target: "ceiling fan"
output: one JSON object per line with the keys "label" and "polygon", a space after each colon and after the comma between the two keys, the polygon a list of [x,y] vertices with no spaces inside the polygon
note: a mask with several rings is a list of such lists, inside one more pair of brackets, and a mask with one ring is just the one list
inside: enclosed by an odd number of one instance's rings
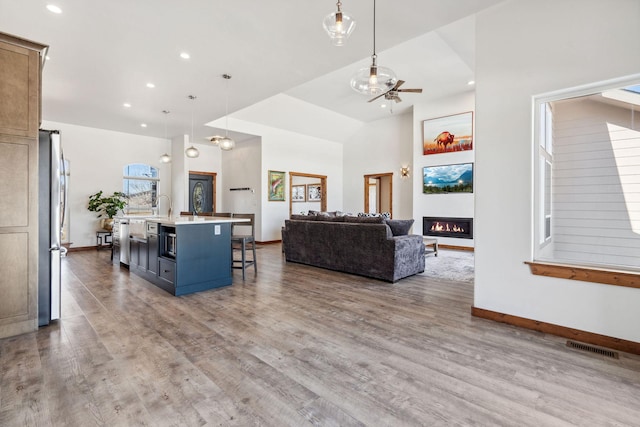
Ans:
{"label": "ceiling fan", "polygon": [[402,80],[398,80],[394,86],[387,91],[369,100],[368,102],[371,102],[379,98],[384,96],[385,99],[390,100],[397,102],[401,102],[403,100],[399,96],[399,92],[416,93],[422,93],[422,89],[400,89],[399,87],[406,82]]}

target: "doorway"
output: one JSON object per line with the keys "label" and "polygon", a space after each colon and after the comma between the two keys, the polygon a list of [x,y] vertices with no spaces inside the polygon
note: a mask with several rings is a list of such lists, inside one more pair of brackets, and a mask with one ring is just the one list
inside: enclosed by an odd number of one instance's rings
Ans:
{"label": "doorway", "polygon": [[204,212],[216,212],[216,173],[191,171],[189,173],[189,212],[203,213]]}
{"label": "doorway", "polygon": [[393,172],[389,173],[384,173],[364,175],[364,212],[369,213],[376,213],[389,212],[392,218],[393,217],[392,206],[392,188]]}
{"label": "doorway", "polygon": [[296,172],[289,172],[289,217],[292,213],[296,213],[306,212],[310,210],[327,211],[327,175],[321,175]]}

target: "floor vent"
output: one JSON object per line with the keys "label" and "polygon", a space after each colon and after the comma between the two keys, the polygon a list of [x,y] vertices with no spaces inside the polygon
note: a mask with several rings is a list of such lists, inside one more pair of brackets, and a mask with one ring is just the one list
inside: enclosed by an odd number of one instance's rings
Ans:
{"label": "floor vent", "polygon": [[603,356],[612,358],[619,359],[619,353],[615,351],[610,350],[594,346],[569,340],[568,340],[566,344],[568,347],[583,351],[597,354]]}

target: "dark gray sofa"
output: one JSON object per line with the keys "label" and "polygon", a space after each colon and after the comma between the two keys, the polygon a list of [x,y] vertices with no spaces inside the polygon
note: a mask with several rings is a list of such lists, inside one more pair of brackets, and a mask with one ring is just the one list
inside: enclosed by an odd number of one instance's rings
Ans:
{"label": "dark gray sofa", "polygon": [[286,261],[301,263],[393,282],[424,271],[425,267],[425,250],[421,235],[393,235],[392,230],[382,219],[364,218],[325,218],[309,220],[295,219],[286,220],[282,233]]}

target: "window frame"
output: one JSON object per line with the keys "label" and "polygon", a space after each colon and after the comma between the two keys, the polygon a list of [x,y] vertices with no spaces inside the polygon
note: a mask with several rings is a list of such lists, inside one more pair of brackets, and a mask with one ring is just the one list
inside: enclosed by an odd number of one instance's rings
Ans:
{"label": "window frame", "polygon": [[612,268],[604,268],[576,263],[554,262],[540,256],[553,241],[553,231],[548,238],[540,239],[544,224],[544,174],[542,170],[542,159],[550,158],[552,165],[553,159],[553,145],[548,153],[546,142],[548,128],[545,128],[547,105],[555,101],[591,95],[623,87],[637,85],[640,80],[640,73],[627,76],[537,95],[532,97],[532,184],[533,200],[532,219],[531,259],[524,263],[529,265],[532,274],[537,275],[583,281],[587,281],[611,285],[633,287],[640,288],[640,273],[636,272]]}
{"label": "window frame", "polygon": [[[130,194],[126,191],[125,184],[127,180],[152,182],[155,182],[155,196],[152,192],[150,210],[148,211],[139,210],[133,213],[131,211],[131,206],[127,206],[127,214],[135,216],[148,216],[153,215],[154,209],[157,209],[158,197],[160,193],[160,169],[150,164],[138,162],[126,164],[123,168],[122,178],[123,192],[130,198]],[[131,166],[135,166],[137,165],[147,167],[150,171],[155,171],[155,177],[131,175],[127,175],[126,172]]]}

